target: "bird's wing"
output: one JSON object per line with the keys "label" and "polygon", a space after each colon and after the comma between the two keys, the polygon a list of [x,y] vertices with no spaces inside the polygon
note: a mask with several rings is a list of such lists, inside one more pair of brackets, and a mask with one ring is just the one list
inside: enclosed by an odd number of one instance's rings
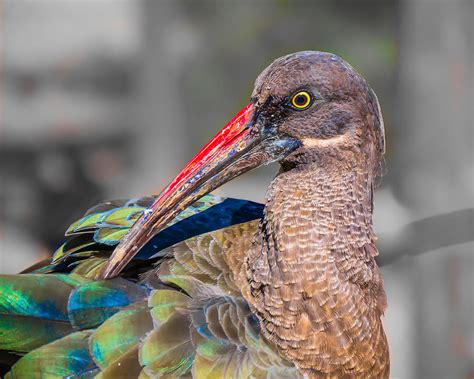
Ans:
{"label": "bird's wing", "polygon": [[261,215],[261,205],[245,201],[207,196],[184,212],[144,248],[126,269],[123,276],[112,280],[98,281],[94,278],[116,245],[153,200],[149,197],[133,201],[107,202],[94,208],[68,229],[69,240],[56,252],[51,263],[27,274],[0,277],[0,350],[25,354],[13,367],[9,374],[11,378],[37,377],[86,378],[98,375],[103,378],[137,377],[144,378],[164,377],[227,378],[244,378],[299,377],[294,368],[279,357],[260,335],[258,322],[240,293],[238,282],[244,255]]}
{"label": "bird's wing", "polygon": [[[72,224],[66,231],[67,240],[55,253],[51,262],[43,267],[32,271],[38,273],[63,272],[70,272],[78,266],[86,264],[86,269],[80,272],[88,271],[89,276],[95,275],[104,262],[138,219],[146,212],[155,199],[151,197],[139,198],[140,199],[108,201],[91,208],[83,217]],[[160,252],[172,245],[198,235],[261,218],[264,206],[250,201],[207,195],[182,212],[163,230],[154,237],[134,258],[133,262],[125,269],[125,275],[132,275],[131,270],[139,266],[146,268],[160,256]],[[95,270],[91,270],[94,264]]]}

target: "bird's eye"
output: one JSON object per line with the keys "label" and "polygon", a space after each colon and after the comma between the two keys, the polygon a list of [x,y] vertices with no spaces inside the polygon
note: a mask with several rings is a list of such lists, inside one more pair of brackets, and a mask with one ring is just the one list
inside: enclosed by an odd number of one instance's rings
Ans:
{"label": "bird's eye", "polygon": [[310,93],[306,91],[300,91],[293,95],[291,99],[291,106],[298,110],[302,110],[306,109],[310,106],[312,99],[312,97]]}

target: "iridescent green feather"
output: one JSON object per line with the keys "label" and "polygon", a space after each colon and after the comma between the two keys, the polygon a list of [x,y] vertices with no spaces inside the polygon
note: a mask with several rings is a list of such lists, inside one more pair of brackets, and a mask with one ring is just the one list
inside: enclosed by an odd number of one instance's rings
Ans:
{"label": "iridescent green feather", "polygon": [[94,240],[98,243],[113,246],[117,245],[129,231],[129,228],[120,228],[108,227],[104,227],[97,230],[94,235]]}
{"label": "iridescent green feather", "polygon": [[75,289],[70,295],[68,305],[68,312],[69,318],[73,326],[80,329],[87,329],[95,327],[99,325],[123,308],[137,301],[145,298],[148,292],[143,286],[120,278],[110,280],[90,282]]}
{"label": "iridescent green feather", "polygon": [[103,227],[130,228],[133,224],[146,208],[142,207],[135,207],[121,207],[109,211],[87,215],[71,225],[66,232],[66,235],[71,235],[85,232],[89,232],[98,228]]}
{"label": "iridescent green feather", "polygon": [[[86,248],[90,248],[97,243],[94,241],[88,240],[90,241],[85,242],[81,244],[78,244],[72,247],[70,241],[67,241],[56,250],[53,257],[51,261],[52,264],[56,263],[62,260],[67,256],[73,255],[77,255],[79,251],[80,251]],[[73,239],[76,240],[78,239]]]}
{"label": "iridescent green feather", "polygon": [[[106,258],[102,258],[91,256],[89,258],[78,262],[71,273],[75,274],[80,275],[87,278],[94,279],[100,271],[105,264],[106,264],[107,260]],[[91,255],[95,252],[90,252]]]}
{"label": "iridescent green feather", "polygon": [[158,270],[160,279],[162,282],[181,288],[185,292],[192,297],[194,295],[198,293],[200,289],[206,286],[203,282],[184,270],[184,268],[180,264],[175,261],[166,261],[162,262]]}
{"label": "iridescent green feather", "polygon": [[142,207],[136,207],[132,206],[130,207],[124,207],[116,209],[106,213],[106,215],[102,221],[103,226],[107,225],[111,227],[123,227],[130,228],[143,213],[146,208]]}
{"label": "iridescent green feather", "polygon": [[152,316],[155,323],[159,325],[167,321],[172,314],[179,310],[186,309],[191,299],[186,295],[182,293],[175,290],[168,290],[162,289],[153,291],[149,297],[148,304],[151,309],[150,311]]}
{"label": "iridescent green feather", "polygon": [[173,221],[168,224],[168,227],[176,223],[194,215],[204,211],[209,208],[224,201],[226,199],[212,194],[208,194],[197,201],[180,213]]}
{"label": "iridescent green feather", "polygon": [[67,305],[70,293],[76,287],[87,281],[76,275],[47,275],[25,274],[27,275],[0,276],[0,350],[7,350],[21,352],[26,352],[62,337],[72,332],[72,328],[69,322]]}
{"label": "iridescent green feather", "polygon": [[83,331],[71,334],[61,339],[41,347],[31,352],[19,360],[11,369],[10,376],[13,379],[36,378],[46,378],[50,379],[61,378],[92,378],[96,371],[96,367],[89,352],[88,345],[88,341],[91,331]]}
{"label": "iridescent green feather", "polygon": [[100,222],[100,220],[104,217],[105,211],[100,213],[92,214],[84,217],[71,224],[69,228],[66,230],[65,234],[66,236],[74,234],[79,232],[83,232],[87,230],[92,230],[96,228]]}
{"label": "iridescent green feather", "polygon": [[122,379],[137,378],[141,374],[142,368],[138,358],[138,345],[134,345],[126,352],[118,357],[96,376],[95,379]]}
{"label": "iridescent green feather", "polygon": [[91,337],[90,343],[90,347],[94,360],[100,368],[104,369],[114,362],[117,358],[124,354],[138,343],[147,333],[153,329],[153,322],[146,302],[138,302],[131,306],[124,309],[117,313],[102,324]]}
{"label": "iridescent green feather", "polygon": [[145,339],[142,344],[139,351],[140,362],[145,367],[144,371],[152,377],[166,375],[171,375],[174,377],[179,377],[187,373],[191,368],[194,358],[195,351],[191,341],[189,328],[190,322],[189,315],[181,312],[175,312],[168,320],[157,329],[153,330]]}

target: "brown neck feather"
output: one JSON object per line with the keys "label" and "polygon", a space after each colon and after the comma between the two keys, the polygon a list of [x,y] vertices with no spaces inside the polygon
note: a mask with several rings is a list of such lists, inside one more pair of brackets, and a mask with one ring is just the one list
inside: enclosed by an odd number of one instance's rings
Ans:
{"label": "brown neck feather", "polygon": [[264,218],[254,246],[246,261],[247,275],[250,286],[249,300],[261,322],[263,335],[274,344],[284,357],[294,362],[301,372],[311,378],[348,377],[381,378],[388,377],[388,349],[380,318],[386,305],[382,279],[375,261],[377,253],[372,225],[372,182],[363,163],[349,167],[323,167],[310,164],[281,172],[272,183],[268,191]]}

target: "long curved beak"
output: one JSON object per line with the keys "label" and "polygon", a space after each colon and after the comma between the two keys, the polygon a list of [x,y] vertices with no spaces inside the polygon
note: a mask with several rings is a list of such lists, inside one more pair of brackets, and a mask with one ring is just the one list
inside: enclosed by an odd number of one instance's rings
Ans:
{"label": "long curved beak", "polygon": [[161,194],[153,204],[136,223],[115,250],[111,257],[99,275],[101,279],[116,277],[126,265],[150,239],[160,231],[182,211],[201,197],[239,175],[252,169],[274,160],[274,154],[268,153],[268,144],[262,142],[270,139],[260,132],[255,124],[255,108],[253,104],[249,104],[244,108],[189,162],[181,172]]}

